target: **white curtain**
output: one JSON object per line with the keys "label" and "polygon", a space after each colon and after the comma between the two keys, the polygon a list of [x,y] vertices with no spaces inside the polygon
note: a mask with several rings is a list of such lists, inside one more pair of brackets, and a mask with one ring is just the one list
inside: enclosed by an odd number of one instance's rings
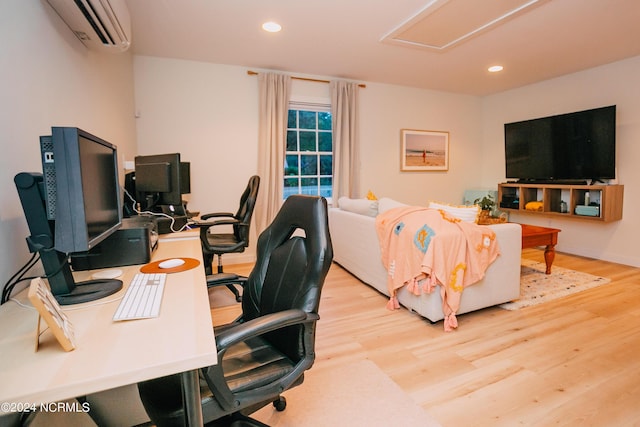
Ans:
{"label": "white curtain", "polygon": [[334,206],[340,197],[345,196],[355,198],[360,197],[360,165],[358,131],[358,93],[359,87],[357,83],[341,81],[330,82],[333,135],[333,176],[332,195]]}
{"label": "white curtain", "polygon": [[258,77],[259,85],[259,99],[258,172],[261,180],[256,209],[256,223],[258,235],[271,223],[282,205],[283,196],[284,160],[291,81],[290,76],[274,73],[259,73]]}

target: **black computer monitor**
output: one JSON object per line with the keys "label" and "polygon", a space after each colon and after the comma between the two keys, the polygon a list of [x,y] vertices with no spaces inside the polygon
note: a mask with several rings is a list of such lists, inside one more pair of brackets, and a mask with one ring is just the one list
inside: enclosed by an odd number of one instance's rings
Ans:
{"label": "black computer monitor", "polygon": [[[67,253],[90,250],[120,227],[122,221],[117,156],[116,146],[77,128],[56,128],[52,129],[53,154],[56,174],[55,185],[56,196],[55,209],[55,250]],[[49,186],[51,182],[45,180],[45,185]]]}
{"label": "black computer monitor", "polygon": [[117,230],[122,224],[122,215],[116,146],[80,129],[72,127],[53,127],[51,136],[40,137],[43,173],[18,173],[14,179],[31,234],[26,240],[31,251],[39,253],[52,293],[61,304],[72,304],[90,301],[115,293],[123,286],[120,280],[95,280],[76,283],[68,263],[69,253],[88,251]]}
{"label": "black computer monitor", "polygon": [[166,206],[182,207],[182,195],[190,193],[190,164],[186,162],[181,162],[179,153],[171,153],[169,154],[148,155],[135,157],[135,189],[138,201],[144,210],[163,211]]}

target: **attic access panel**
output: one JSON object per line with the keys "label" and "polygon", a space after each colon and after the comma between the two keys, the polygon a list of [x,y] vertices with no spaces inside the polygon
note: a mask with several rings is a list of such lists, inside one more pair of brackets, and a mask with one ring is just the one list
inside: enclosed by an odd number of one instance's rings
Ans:
{"label": "attic access panel", "polygon": [[470,38],[505,22],[509,19],[532,9],[548,0],[494,0],[481,2],[473,0],[432,0],[421,10],[384,36],[381,40],[386,43],[418,47],[438,51],[444,51]]}

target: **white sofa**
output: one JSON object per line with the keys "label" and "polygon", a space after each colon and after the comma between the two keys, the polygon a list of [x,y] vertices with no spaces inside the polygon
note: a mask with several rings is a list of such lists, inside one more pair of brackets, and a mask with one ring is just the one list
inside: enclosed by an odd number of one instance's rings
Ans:
{"label": "white sofa", "polygon": [[[385,295],[389,296],[387,284],[387,272],[381,261],[381,254],[375,226],[375,214],[402,204],[387,198],[367,204],[366,202],[349,203],[353,206],[334,207],[329,210],[329,222],[334,254],[334,261],[343,267],[359,279]],[[484,277],[481,281],[466,288],[463,293],[459,310],[457,314],[461,314],[511,301],[519,298],[520,290],[521,250],[521,226],[513,223],[502,223],[489,226],[495,231],[501,254],[488,268]],[[440,292],[415,296],[402,287],[397,296],[400,304],[433,322],[444,319]]]}

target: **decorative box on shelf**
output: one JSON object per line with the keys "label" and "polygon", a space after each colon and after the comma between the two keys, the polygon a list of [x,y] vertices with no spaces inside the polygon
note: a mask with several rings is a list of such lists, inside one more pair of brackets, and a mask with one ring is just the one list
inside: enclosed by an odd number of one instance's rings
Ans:
{"label": "decorative box on shelf", "polygon": [[580,215],[598,217],[600,214],[600,207],[596,205],[596,206],[592,205],[586,206],[588,205],[577,205],[575,208],[575,213],[576,215]]}

